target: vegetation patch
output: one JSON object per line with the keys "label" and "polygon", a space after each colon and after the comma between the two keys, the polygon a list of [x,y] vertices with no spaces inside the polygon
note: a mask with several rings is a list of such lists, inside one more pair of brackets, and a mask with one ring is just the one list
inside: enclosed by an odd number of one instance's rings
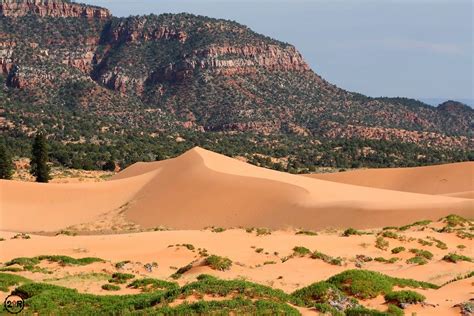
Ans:
{"label": "vegetation patch", "polygon": [[343,262],[343,259],[339,257],[332,257],[318,251],[314,251],[311,256],[312,259],[318,259],[330,264],[335,265],[341,266]]}
{"label": "vegetation patch", "polygon": [[428,260],[431,260],[433,257],[433,255],[430,251],[418,249],[413,248],[409,251],[417,256],[422,257]]}
{"label": "vegetation patch", "polygon": [[301,246],[297,246],[293,248],[293,253],[294,255],[302,257],[310,254],[312,252],[309,249]]}
{"label": "vegetation patch", "polygon": [[257,228],[256,231],[256,235],[259,236],[271,235],[271,233],[272,233],[270,229],[266,228]]}
{"label": "vegetation patch", "polygon": [[411,224],[402,226],[398,228],[401,231],[405,231],[413,227],[417,226],[421,226],[423,227],[428,225],[433,221],[429,220],[421,220],[423,221],[418,221]]}
{"label": "vegetation patch", "polygon": [[401,239],[401,236],[396,233],[392,231],[386,230],[388,231],[383,231],[381,234],[382,237],[394,239]]}
{"label": "vegetation patch", "polygon": [[113,274],[111,279],[109,279],[109,283],[125,284],[129,280],[135,278],[135,275],[126,273],[120,273],[118,272]]}
{"label": "vegetation patch", "polygon": [[420,238],[418,239],[418,243],[419,243],[424,246],[432,246],[433,244],[433,242],[430,242]]}
{"label": "vegetation patch", "polygon": [[353,236],[367,235],[370,233],[366,233],[362,231],[352,228],[347,228],[342,234],[342,236],[346,237]]}
{"label": "vegetation patch", "polygon": [[223,271],[228,270],[232,267],[232,262],[233,261],[228,258],[215,255],[210,255],[212,256],[207,257],[205,261],[206,265],[210,267],[215,270]]}
{"label": "vegetation patch", "polygon": [[431,288],[435,289],[439,286],[425,282],[422,282],[409,279],[394,278],[377,272],[364,270],[347,270],[328,279],[327,282],[335,285],[340,290],[349,295],[363,299],[373,298],[379,295],[390,293],[394,286],[418,288]]}
{"label": "vegetation patch", "polygon": [[118,269],[122,269],[126,266],[125,265],[131,262],[130,260],[124,260],[126,261],[121,261],[115,264],[115,267]]}
{"label": "vegetation patch", "polygon": [[101,286],[101,288],[107,291],[119,291],[121,289],[120,286],[108,283],[109,284],[105,284]]}
{"label": "vegetation patch", "polygon": [[406,248],[402,246],[398,247],[396,247],[391,250],[391,251],[393,254],[397,254],[406,250]]}
{"label": "vegetation patch", "polygon": [[448,249],[447,244],[440,240],[430,236],[428,236],[427,239],[431,240],[437,244],[435,246],[440,249],[444,250]]}
{"label": "vegetation patch", "polygon": [[473,224],[472,222],[458,215],[452,214],[440,219],[440,221],[445,222],[447,227],[452,228],[460,226],[463,227],[468,226],[472,226]]}
{"label": "vegetation patch", "polygon": [[395,257],[388,259],[386,259],[382,257],[377,257],[373,259],[375,260],[374,261],[380,262],[383,263],[392,264],[398,261],[400,259]]}
{"label": "vegetation patch", "polygon": [[21,276],[5,273],[0,273],[0,291],[3,292],[8,292],[10,287],[11,287],[24,283],[32,282],[30,280]]}
{"label": "vegetation patch", "polygon": [[215,233],[221,233],[225,231],[226,231],[226,229],[221,227],[213,227],[211,231]]}
{"label": "vegetation patch", "polygon": [[179,288],[178,284],[177,283],[165,281],[157,279],[149,278],[145,278],[143,279],[139,279],[135,280],[127,286],[128,288],[139,289],[143,292],[165,291]]}
{"label": "vegetation patch", "polygon": [[310,230],[301,230],[294,233],[297,235],[302,235],[315,236],[319,235],[315,232]]}
{"label": "vegetation patch", "polygon": [[382,250],[387,250],[389,246],[389,242],[382,237],[380,235],[378,238],[377,236],[375,247]]}
{"label": "vegetation patch", "polygon": [[469,257],[464,255],[460,255],[455,253],[451,253],[447,255],[446,255],[441,259],[448,262],[456,263],[460,261],[472,262],[474,261],[473,259]]}
{"label": "vegetation patch", "polygon": [[405,304],[416,304],[422,302],[426,299],[426,297],[414,291],[408,290],[404,290],[402,291],[396,291],[388,293],[384,296],[385,300],[389,303],[394,304],[401,307]]}
{"label": "vegetation patch", "polygon": [[193,263],[191,263],[178,269],[175,273],[171,275],[171,278],[175,279],[179,279],[182,275],[192,269],[193,265]]}
{"label": "vegetation patch", "polygon": [[39,261],[46,260],[50,262],[55,262],[63,266],[70,265],[77,265],[82,266],[87,265],[98,262],[104,262],[104,260],[100,258],[93,257],[89,257],[77,259],[68,256],[48,255],[42,255],[44,256],[39,256],[35,258],[39,260]]}
{"label": "vegetation patch", "polygon": [[428,263],[428,260],[425,258],[420,256],[416,256],[406,260],[406,263],[411,264],[423,265]]}

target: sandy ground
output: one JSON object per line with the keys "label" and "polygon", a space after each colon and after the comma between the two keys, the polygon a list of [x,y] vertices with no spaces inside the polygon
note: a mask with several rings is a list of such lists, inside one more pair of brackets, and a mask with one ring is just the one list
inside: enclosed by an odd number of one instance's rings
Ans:
{"label": "sandy ground", "polygon": [[443,195],[457,197],[474,198],[474,162],[463,162],[450,164],[423,167],[407,168],[388,168],[359,170],[335,173],[317,174],[311,174],[306,176],[318,179],[336,182],[383,189],[426,194]]}
{"label": "sandy ground", "polygon": [[[375,248],[376,233],[381,230],[368,230],[374,234],[346,237],[341,237],[341,231],[320,231],[317,236],[296,235],[294,231],[274,231],[269,235],[259,236],[254,232],[249,233],[242,229],[233,229],[218,233],[206,230],[166,231],[94,236],[58,236],[54,237],[31,235],[31,239],[11,239],[13,233],[1,232],[0,237],[6,239],[0,243],[0,261],[4,262],[16,257],[30,257],[40,255],[68,255],[74,257],[90,256],[104,258],[107,262],[78,267],[62,267],[45,262],[40,267],[50,270],[52,274],[24,272],[19,273],[31,279],[74,288],[82,292],[105,295],[111,293],[101,289],[101,285],[107,283],[107,276],[117,271],[132,273],[140,277],[152,277],[171,281],[170,275],[178,268],[195,261],[194,267],[179,280],[180,285],[193,281],[199,274],[206,273],[225,279],[242,278],[289,292],[327,278],[344,270],[356,268],[356,255],[363,255],[372,257],[401,258],[398,262],[392,264],[373,262],[362,263],[362,268],[381,272],[391,276],[416,279],[441,285],[473,270],[474,264],[467,262],[449,263],[441,260],[444,255],[455,252],[472,257],[474,253],[472,240],[458,238],[455,233],[439,233],[430,229],[420,230],[416,228],[398,234],[405,237],[404,241],[386,238],[390,245],[386,251]],[[438,290],[416,290],[425,295],[428,303],[439,306],[433,307],[412,306],[407,310],[422,315],[455,315],[460,313],[453,305],[473,298],[472,278],[451,283]],[[341,267],[308,257],[294,257],[282,263],[282,258],[292,255],[294,246],[303,246],[313,251],[317,250],[330,256],[343,258],[344,263]],[[198,248],[206,249],[208,253],[228,257],[234,262],[230,271],[215,271],[201,264],[204,259],[199,255]],[[404,262],[413,256],[407,251],[394,255],[389,250],[398,246],[428,250],[435,255],[426,265],[413,265]],[[434,246],[422,246],[417,239],[428,240],[429,236],[446,242],[448,249],[443,250]],[[386,309],[381,297],[363,303],[368,306],[382,310]],[[144,264],[156,262],[159,266],[149,273],[143,268]],[[132,294],[140,291],[123,287],[117,294]],[[127,260],[132,261],[119,270],[115,267],[115,263]],[[180,244],[191,244],[195,247],[194,251],[188,249]],[[461,244],[467,247],[461,250],[456,246]]]}
{"label": "sandy ground", "polygon": [[[0,181],[0,229],[8,231],[45,232],[57,231],[72,226],[96,221],[105,214],[121,211],[130,225],[138,225],[144,228],[162,226],[178,229],[200,229],[207,226],[238,227],[256,226],[283,229],[290,227],[301,227],[309,229],[318,229],[328,227],[344,228],[348,227],[365,228],[407,224],[420,219],[435,219],[453,213],[472,218],[474,214],[474,201],[468,197],[472,188],[464,179],[452,194],[463,192],[460,197],[411,193],[339,183],[284,173],[257,167],[197,147],[174,159],[152,163],[138,163],[124,170],[109,181],[101,183],[67,184],[41,184],[10,181]],[[472,164],[454,164],[452,179],[464,168],[464,174],[470,174]],[[450,170],[449,165],[430,168],[432,174],[437,174],[439,168]]]}

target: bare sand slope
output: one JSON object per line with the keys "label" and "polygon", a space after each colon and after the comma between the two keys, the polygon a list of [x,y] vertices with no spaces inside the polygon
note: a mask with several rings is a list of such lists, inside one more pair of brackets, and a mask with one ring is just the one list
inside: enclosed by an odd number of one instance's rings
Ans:
{"label": "bare sand slope", "polygon": [[106,183],[75,185],[45,185],[10,182],[1,182],[2,200],[0,229],[23,231],[50,231],[93,220],[94,216],[124,206],[125,218],[146,228],[161,226],[182,229],[199,229],[210,225],[230,227],[244,226],[278,228],[284,228],[289,226],[316,229],[329,226],[365,228],[407,224],[420,219],[437,219],[452,212],[467,217],[474,217],[474,201],[462,198],[408,193],[349,185],[294,175],[256,167],[234,159],[199,148],[195,148],[177,158],[155,163],[133,165]]}
{"label": "bare sand slope", "polygon": [[467,199],[406,193],[355,186],[308,178],[256,167],[200,148],[195,148],[177,158],[159,163],[134,165],[116,178],[139,175],[156,168],[160,171],[136,196],[126,213],[129,219],[146,227],[161,225],[177,228],[193,229],[211,225],[220,226],[262,226],[276,228],[289,226],[311,228],[320,228],[330,226],[345,227],[349,226],[362,227],[373,227],[387,225],[399,225],[423,218],[435,219],[453,212],[468,216],[474,216],[474,202]]}
{"label": "bare sand slope", "polygon": [[154,176],[153,172],[141,176],[112,182],[73,184],[43,184],[0,180],[0,229],[14,231],[56,231],[80,223],[91,221],[100,214],[119,208],[129,202],[146,182]]}
{"label": "bare sand slope", "polygon": [[423,167],[370,169],[326,174],[311,174],[306,176],[318,179],[369,187],[425,194],[448,195],[455,197],[473,198],[474,186],[474,162],[464,162],[449,164]]}

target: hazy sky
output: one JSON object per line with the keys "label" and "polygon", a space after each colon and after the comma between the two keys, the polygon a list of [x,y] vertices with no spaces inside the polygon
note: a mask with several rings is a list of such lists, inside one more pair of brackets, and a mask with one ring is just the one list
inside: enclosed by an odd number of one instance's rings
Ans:
{"label": "hazy sky", "polygon": [[152,13],[158,14],[168,12],[174,13],[185,12],[234,20],[250,27],[258,32],[295,45],[316,72],[329,81],[343,88],[373,96],[403,96],[417,98],[473,98],[474,49],[473,44],[473,0],[262,0],[81,0],[85,2],[109,8],[115,16],[125,16]]}

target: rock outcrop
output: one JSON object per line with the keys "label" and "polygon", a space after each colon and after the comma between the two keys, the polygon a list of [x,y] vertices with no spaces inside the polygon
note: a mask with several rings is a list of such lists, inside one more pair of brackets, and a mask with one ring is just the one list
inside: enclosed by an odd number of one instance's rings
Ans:
{"label": "rock outcrop", "polygon": [[0,5],[0,16],[15,17],[20,17],[28,15],[35,15],[43,17],[80,17],[106,19],[112,16],[108,10],[103,8],[73,3],[68,1],[58,0],[1,0]]}

